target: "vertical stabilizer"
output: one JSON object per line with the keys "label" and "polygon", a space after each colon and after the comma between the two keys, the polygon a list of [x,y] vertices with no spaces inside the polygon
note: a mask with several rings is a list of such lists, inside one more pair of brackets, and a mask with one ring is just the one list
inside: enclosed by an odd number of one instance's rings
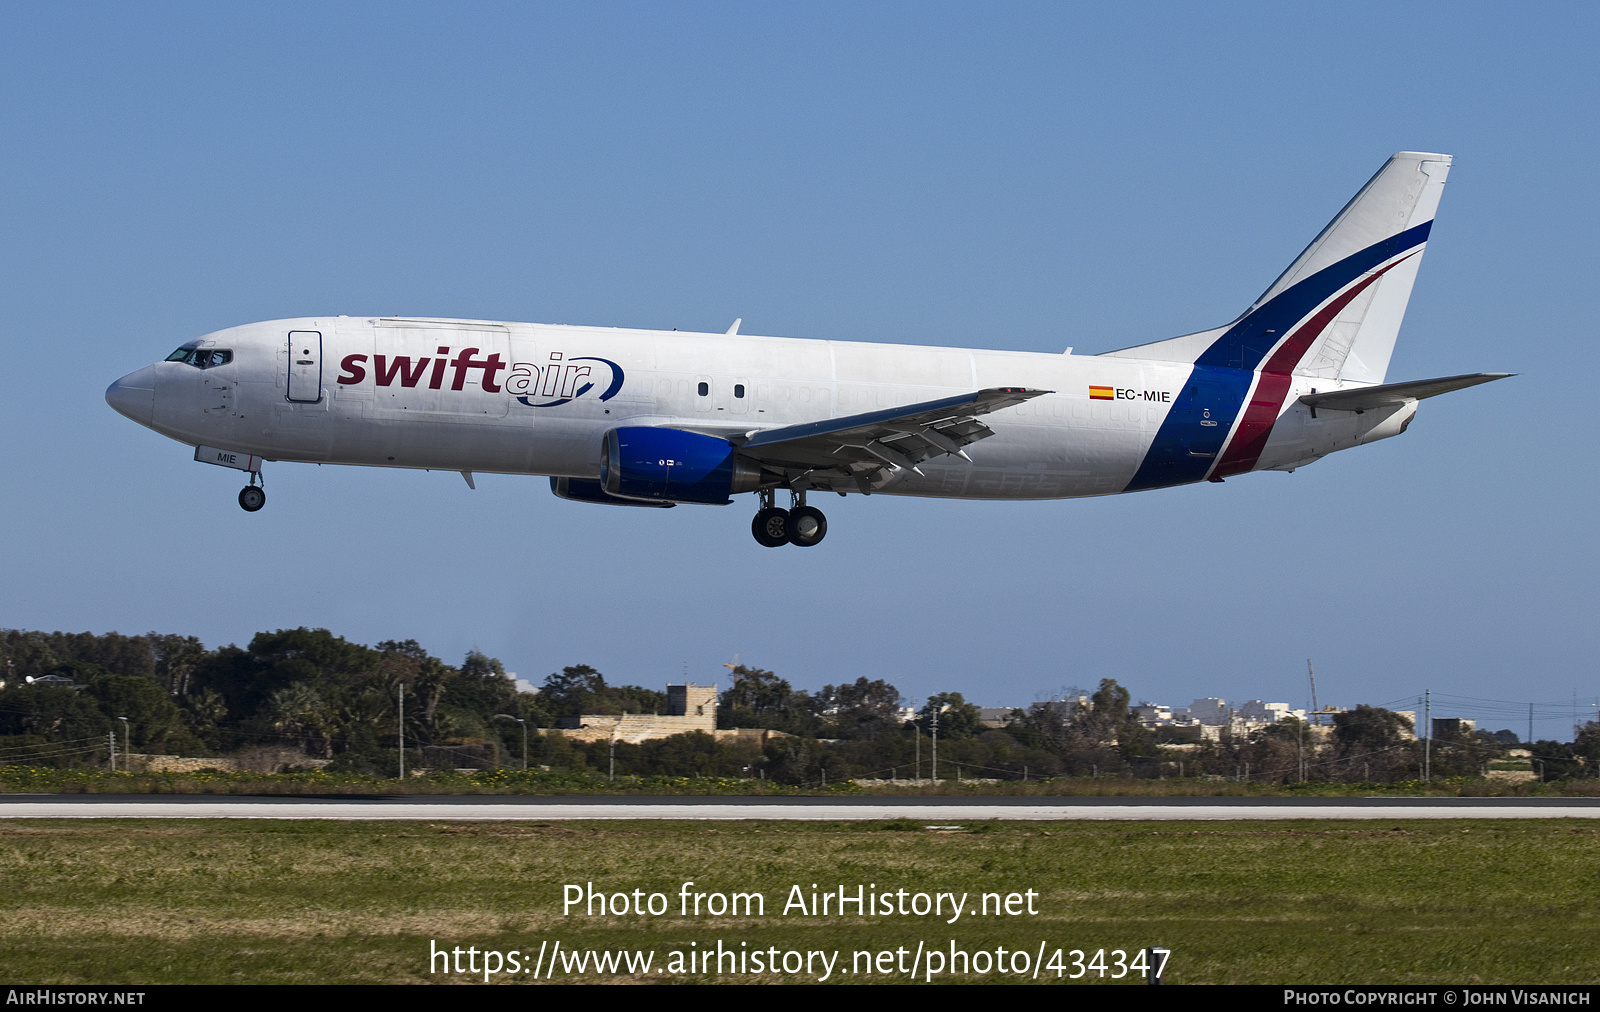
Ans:
{"label": "vertical stabilizer", "polygon": [[1293,288],[1324,272],[1335,273],[1339,264],[1394,237],[1409,235],[1423,239],[1410,251],[1402,250],[1400,262],[1373,264],[1354,282],[1361,290],[1341,306],[1294,368],[1295,373],[1367,383],[1383,382],[1425,245],[1425,228],[1433,221],[1451,163],[1450,155],[1402,151],[1392,157],[1250,309],[1254,313]]}
{"label": "vertical stabilizer", "polygon": [[1226,327],[1111,353],[1120,356],[1194,363],[1190,378],[1173,403],[1144,460],[1125,491],[1244,473],[1255,468],[1299,377],[1373,386],[1383,381],[1450,164],[1450,156],[1403,151],[1393,156],[1246,312]]}
{"label": "vertical stabilizer", "polygon": [[1107,353],[1112,356],[1186,362],[1204,366],[1374,383],[1383,381],[1451,161],[1450,155],[1402,151],[1392,156],[1274,283],[1233,323],[1216,329]]}

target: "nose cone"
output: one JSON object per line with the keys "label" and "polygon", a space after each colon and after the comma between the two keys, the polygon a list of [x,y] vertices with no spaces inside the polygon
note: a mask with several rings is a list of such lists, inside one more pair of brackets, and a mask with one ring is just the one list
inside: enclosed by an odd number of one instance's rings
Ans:
{"label": "nose cone", "polygon": [[107,403],[121,414],[143,425],[149,426],[153,419],[155,372],[154,366],[146,366],[117,380],[107,388],[105,395]]}

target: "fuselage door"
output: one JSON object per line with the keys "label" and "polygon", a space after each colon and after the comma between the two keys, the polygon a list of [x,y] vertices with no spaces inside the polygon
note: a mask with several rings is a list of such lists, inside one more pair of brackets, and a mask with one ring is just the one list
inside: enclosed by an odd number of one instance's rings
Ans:
{"label": "fuselage door", "polygon": [[1183,433],[1186,454],[1197,468],[1208,467],[1220,452],[1250,385],[1253,374],[1243,370],[1198,366],[1192,375],[1183,397],[1188,422]]}
{"label": "fuselage door", "polygon": [[303,403],[318,403],[322,398],[322,333],[313,331],[293,331],[288,334],[289,356],[287,399],[292,402]]}

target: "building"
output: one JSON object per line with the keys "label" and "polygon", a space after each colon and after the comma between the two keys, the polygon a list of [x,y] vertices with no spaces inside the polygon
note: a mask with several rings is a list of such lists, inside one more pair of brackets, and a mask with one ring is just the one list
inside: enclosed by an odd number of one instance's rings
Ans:
{"label": "building", "polygon": [[1290,704],[1279,702],[1266,702],[1258,699],[1249,701],[1237,708],[1237,716],[1247,724],[1275,724],[1285,719],[1292,718],[1304,721],[1306,717],[1306,711],[1292,708]]}
{"label": "building", "polygon": [[1174,713],[1171,707],[1147,702],[1142,702],[1129,708],[1130,714],[1134,720],[1147,727],[1165,726],[1171,724],[1174,719]]}
{"label": "building", "polygon": [[1175,715],[1183,715],[1202,725],[1219,726],[1229,724],[1231,717],[1230,709],[1225,699],[1214,698],[1194,699],[1186,711],[1176,711]]}
{"label": "building", "polygon": [[1020,711],[1014,707],[979,707],[978,712],[980,725],[988,729],[998,729],[1006,727],[1015,721]]}
{"label": "building", "polygon": [[1448,738],[1471,737],[1476,731],[1476,720],[1461,718],[1432,718],[1432,738]]}
{"label": "building", "polygon": [[738,736],[738,731],[718,732],[716,728],[716,706],[718,693],[716,685],[689,684],[667,685],[667,714],[586,714],[557,718],[557,728],[564,737],[580,741],[602,741],[613,740],[634,743],[700,730],[715,737]]}

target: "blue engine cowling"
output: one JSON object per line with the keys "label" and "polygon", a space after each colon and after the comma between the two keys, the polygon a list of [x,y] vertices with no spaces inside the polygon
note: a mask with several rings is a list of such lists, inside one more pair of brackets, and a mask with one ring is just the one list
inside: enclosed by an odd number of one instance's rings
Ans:
{"label": "blue engine cowling", "polygon": [[622,498],[608,495],[597,480],[553,476],[550,478],[551,490],[556,496],[574,501],[648,508],[672,508],[676,503]]}
{"label": "blue engine cowling", "polygon": [[739,457],[733,444],[726,439],[677,429],[641,426],[608,430],[603,439],[600,485],[608,495],[637,500],[727,505],[731,493],[753,491],[761,486],[760,466]]}

